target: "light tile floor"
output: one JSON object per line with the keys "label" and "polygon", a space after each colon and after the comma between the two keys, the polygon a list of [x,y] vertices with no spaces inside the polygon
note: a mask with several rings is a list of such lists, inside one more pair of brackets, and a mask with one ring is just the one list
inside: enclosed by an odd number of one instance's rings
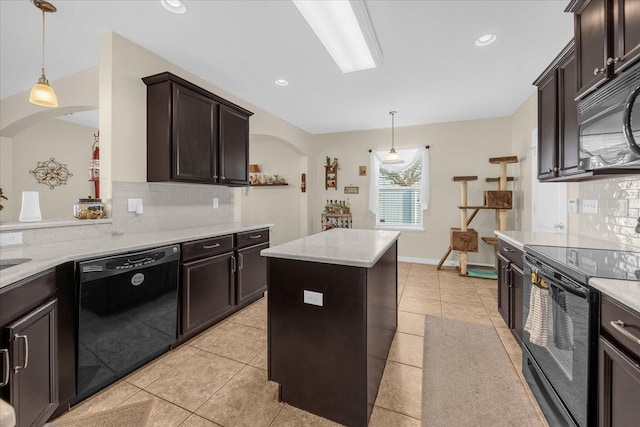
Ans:
{"label": "light tile floor", "polygon": [[[263,298],[73,408],[63,417],[73,417],[145,399],[152,398],[155,402],[149,425],[167,427],[217,426],[232,427],[339,426],[332,422],[277,401],[277,384],[267,381],[266,335],[267,321],[267,303]],[[420,427],[424,323],[425,314],[494,326],[513,364],[513,375],[519,378],[537,412],[541,413],[521,374],[521,350],[497,310],[497,285],[495,280],[461,277],[453,270],[436,270],[435,266],[400,263],[398,285],[398,327],[390,352],[369,425],[373,427]],[[540,426],[547,426],[541,415]]]}

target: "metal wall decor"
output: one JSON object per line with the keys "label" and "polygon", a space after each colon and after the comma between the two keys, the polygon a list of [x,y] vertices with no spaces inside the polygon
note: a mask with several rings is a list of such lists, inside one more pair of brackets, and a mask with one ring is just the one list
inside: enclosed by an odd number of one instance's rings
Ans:
{"label": "metal wall decor", "polygon": [[67,169],[66,165],[58,162],[52,157],[47,161],[37,162],[37,167],[33,170],[29,170],[29,173],[34,175],[38,183],[48,185],[51,190],[55,189],[55,187],[65,184],[68,179],[74,175]]}

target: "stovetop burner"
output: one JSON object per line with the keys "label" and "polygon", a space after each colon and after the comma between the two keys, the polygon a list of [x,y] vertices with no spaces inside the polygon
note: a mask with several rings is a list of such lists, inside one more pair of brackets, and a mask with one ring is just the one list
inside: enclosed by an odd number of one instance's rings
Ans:
{"label": "stovetop burner", "polygon": [[587,279],[593,277],[624,280],[640,280],[640,252],[602,249],[593,249],[566,247],[544,246],[533,245],[535,246],[525,246],[525,251],[544,260],[563,272],[577,279]]}

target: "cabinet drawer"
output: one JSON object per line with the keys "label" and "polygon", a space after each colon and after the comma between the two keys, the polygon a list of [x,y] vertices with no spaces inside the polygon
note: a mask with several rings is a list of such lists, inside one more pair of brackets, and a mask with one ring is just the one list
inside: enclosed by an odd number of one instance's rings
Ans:
{"label": "cabinet drawer", "polygon": [[523,267],[523,251],[510,244],[499,238],[498,243],[498,252],[503,256],[508,259],[522,269]]}
{"label": "cabinet drawer", "polygon": [[237,247],[240,248],[253,245],[269,242],[269,229],[261,229],[259,230],[249,231],[247,232],[237,233]]}
{"label": "cabinet drawer", "polygon": [[234,250],[233,249],[233,236],[231,235],[217,237],[182,243],[182,261],[184,262],[196,259],[220,254]]}
{"label": "cabinet drawer", "polygon": [[48,270],[44,272],[24,279],[6,287],[0,291],[0,326],[4,325],[12,321],[50,299],[54,297],[56,293],[56,282],[54,270]]}
{"label": "cabinet drawer", "polygon": [[[613,340],[615,344],[618,344],[629,352],[631,356],[640,361],[640,330],[640,315],[605,295],[603,295],[601,303],[601,329],[607,333]],[[618,322],[624,322],[623,326]]]}

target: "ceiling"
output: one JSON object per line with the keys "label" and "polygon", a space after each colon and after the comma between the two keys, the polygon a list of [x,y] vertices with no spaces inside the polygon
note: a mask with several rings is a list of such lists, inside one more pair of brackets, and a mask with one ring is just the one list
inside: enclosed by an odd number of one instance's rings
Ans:
{"label": "ceiling", "polygon": [[[569,0],[505,1],[435,1],[365,0],[366,6],[382,52],[382,63],[375,69],[343,74],[292,3],[288,0],[230,1],[183,0],[188,10],[184,15],[171,14],[162,7],[159,0],[51,0],[59,11],[46,17],[46,76],[51,81],[98,64],[99,36],[113,31],[207,81],[311,133],[325,133],[390,127],[390,110],[396,110],[395,126],[401,126],[505,116],[511,115],[535,90],[531,84],[573,36],[573,15],[563,12]],[[0,0],[0,99],[28,90],[40,77],[41,13],[29,0]],[[499,36],[494,44],[481,48],[475,46],[474,39],[491,31]],[[281,77],[291,82],[287,87],[276,86],[273,82]]]}

